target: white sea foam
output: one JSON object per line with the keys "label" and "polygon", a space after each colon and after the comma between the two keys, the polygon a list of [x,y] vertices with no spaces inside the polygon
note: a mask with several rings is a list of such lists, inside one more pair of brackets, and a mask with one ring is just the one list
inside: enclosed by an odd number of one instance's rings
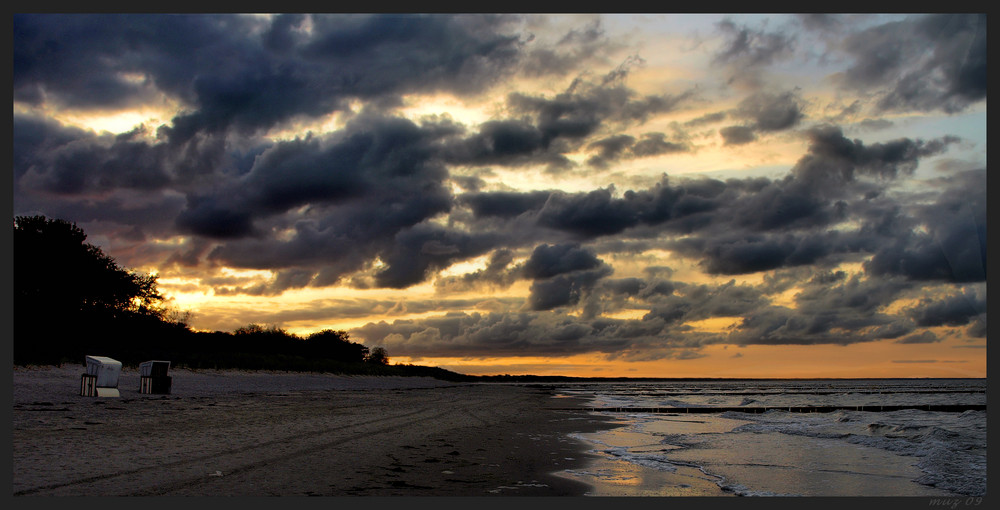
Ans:
{"label": "white sea foam", "polygon": [[[716,480],[719,488],[740,496],[813,495],[875,495],[879,496],[944,495],[982,496],[986,491],[986,411],[937,412],[909,409],[890,412],[843,410],[820,413],[801,413],[773,410],[758,414],[739,412],[684,414],[615,413],[615,417],[627,421],[628,426],[583,438],[595,443],[595,451],[608,457],[659,471],[674,472],[681,466],[696,468]],[[864,381],[753,381],[620,384],[571,388],[577,396],[590,396],[594,407],[814,406],[985,405],[986,380],[868,380]]]}

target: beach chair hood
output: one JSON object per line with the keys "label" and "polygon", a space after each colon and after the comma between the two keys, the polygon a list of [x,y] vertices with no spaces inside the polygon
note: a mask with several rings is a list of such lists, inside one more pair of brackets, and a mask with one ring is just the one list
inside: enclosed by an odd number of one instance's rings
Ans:
{"label": "beach chair hood", "polygon": [[96,387],[115,388],[118,386],[118,382],[122,367],[122,363],[109,357],[99,356],[92,356],[88,355],[86,358],[86,366],[87,374],[97,377]]}

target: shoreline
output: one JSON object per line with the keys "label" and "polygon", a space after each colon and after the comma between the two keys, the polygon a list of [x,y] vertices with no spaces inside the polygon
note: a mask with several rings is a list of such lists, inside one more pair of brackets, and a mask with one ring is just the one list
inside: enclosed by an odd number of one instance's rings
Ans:
{"label": "shoreline", "polygon": [[[584,442],[570,435],[614,428],[613,421],[582,410],[552,410],[552,389],[530,384],[484,383],[453,383],[427,378],[351,376],[254,371],[170,369],[174,387],[169,395],[138,394],[138,372],[125,368],[119,380],[120,398],[79,397],[79,379],[83,366],[58,367],[15,367],[13,378],[13,491],[15,496],[167,496],[582,496],[591,486],[559,474],[567,470],[585,468],[595,457]],[[561,406],[580,404],[573,398],[562,398]]]}

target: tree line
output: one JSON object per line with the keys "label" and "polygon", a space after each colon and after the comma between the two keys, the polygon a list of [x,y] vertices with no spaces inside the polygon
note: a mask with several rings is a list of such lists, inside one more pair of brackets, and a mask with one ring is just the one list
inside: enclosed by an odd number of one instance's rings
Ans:
{"label": "tree line", "polygon": [[194,368],[218,368],[263,369],[381,375],[419,375],[459,381],[467,376],[437,368],[408,365],[390,365],[388,352],[382,347],[371,348],[351,341],[346,331],[325,330],[301,337],[274,326],[250,324],[230,332],[204,332],[192,330],[187,323],[189,316],[169,309],[157,287],[157,277],[122,268],[98,247],[86,242],[86,233],[74,223],[42,216],[16,216],[14,220],[13,253],[14,290],[13,301],[13,360],[16,365],[82,363],[85,355],[107,355],[130,367],[151,359],[170,360],[173,365]]}

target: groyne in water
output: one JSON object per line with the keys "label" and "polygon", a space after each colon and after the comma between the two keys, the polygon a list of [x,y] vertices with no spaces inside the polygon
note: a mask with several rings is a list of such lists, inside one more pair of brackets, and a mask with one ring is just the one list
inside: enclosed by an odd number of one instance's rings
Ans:
{"label": "groyne in water", "polygon": [[889,405],[843,406],[764,406],[712,407],[564,407],[548,408],[555,410],[581,410],[597,412],[634,413],[718,413],[729,412],[762,413],[769,411],[782,411],[798,413],[825,413],[837,411],[891,412],[909,409],[940,412],[986,411],[986,404],[976,404],[972,405]]}

